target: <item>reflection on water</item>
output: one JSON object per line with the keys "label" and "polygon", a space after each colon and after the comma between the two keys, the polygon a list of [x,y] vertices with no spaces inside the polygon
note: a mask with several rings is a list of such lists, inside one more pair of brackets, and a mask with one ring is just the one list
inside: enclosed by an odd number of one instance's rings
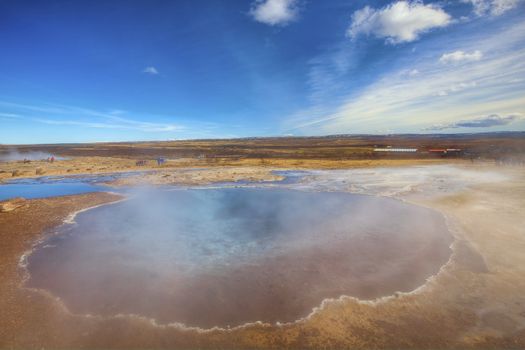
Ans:
{"label": "reflection on water", "polygon": [[153,318],[162,323],[177,322],[199,327],[233,326],[252,321],[283,322],[292,321],[305,316],[324,299],[345,294],[363,298],[373,298],[391,294],[396,291],[409,291],[420,285],[446,262],[450,254],[451,237],[447,232],[443,217],[436,212],[389,199],[339,193],[318,193],[279,189],[225,189],[151,190],[139,193],[130,200],[98,208],[79,214],[74,225],[65,225],[59,229],[61,233],[42,243],[29,258],[30,286],[47,289],[61,298],[73,312],[112,315],[123,313],[137,314]]}
{"label": "reflection on water", "polygon": [[0,201],[17,197],[22,197],[27,199],[42,198],[86,193],[93,192],[107,191],[110,189],[113,191],[124,192],[125,188],[118,189],[109,187],[102,184],[122,177],[126,177],[135,173],[127,172],[125,173],[116,173],[104,175],[99,174],[87,175],[55,176],[44,176],[36,178],[24,178],[11,180],[5,183],[0,183]]}

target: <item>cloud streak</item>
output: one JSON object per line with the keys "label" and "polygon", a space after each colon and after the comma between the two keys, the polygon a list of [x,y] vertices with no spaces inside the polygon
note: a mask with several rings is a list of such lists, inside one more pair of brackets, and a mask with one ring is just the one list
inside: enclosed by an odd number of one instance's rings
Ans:
{"label": "cloud streak", "polygon": [[122,121],[118,123],[91,122],[70,120],[59,120],[36,118],[31,118],[31,120],[50,125],[64,125],[77,126],[101,129],[135,130],[145,132],[158,132],[179,131],[185,129],[184,127],[171,124],[165,124],[151,123],[132,121]]}
{"label": "cloud streak", "polygon": [[41,106],[18,104],[2,101],[0,101],[0,106],[4,106],[12,109],[14,108],[23,112],[18,114],[0,112],[0,116],[15,118],[51,125],[64,125],[85,127],[89,128],[127,130],[134,130],[144,132],[175,132],[185,130],[184,126],[172,123],[163,123],[142,121],[122,116],[125,112],[121,111],[103,112],[80,107],[59,105],[45,105]]}
{"label": "cloud streak", "polygon": [[21,117],[21,116],[16,114],[10,113],[0,113],[0,118],[7,119],[20,119]]}
{"label": "cloud streak", "polygon": [[471,119],[461,120],[456,122],[445,124],[439,124],[423,129],[426,130],[432,130],[436,131],[448,129],[459,128],[488,128],[498,126],[502,126],[507,125],[518,120],[522,118],[520,114],[514,114],[505,116],[501,116],[498,114],[493,114],[489,115]]}
{"label": "cloud streak", "polygon": [[440,58],[439,61],[444,64],[453,63],[473,61],[479,61],[483,57],[483,53],[478,50],[473,51],[470,53],[459,50],[452,52],[443,54]]}

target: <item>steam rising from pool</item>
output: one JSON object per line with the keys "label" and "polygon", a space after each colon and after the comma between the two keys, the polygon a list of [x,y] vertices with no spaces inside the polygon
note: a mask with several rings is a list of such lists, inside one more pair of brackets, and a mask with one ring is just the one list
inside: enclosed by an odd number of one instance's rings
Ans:
{"label": "steam rising from pool", "polygon": [[[9,148],[6,150],[0,150],[0,162],[17,161],[26,160],[33,161],[40,160],[44,160],[53,155],[51,154],[39,151],[19,151],[15,148]],[[62,159],[64,158],[55,156],[55,159]]]}
{"label": "steam rising from pool", "polygon": [[326,298],[336,298],[343,295],[369,299],[415,289],[438,270],[449,258],[452,238],[448,233],[443,217],[436,212],[390,199],[342,193],[307,192],[282,189],[221,188],[193,190],[145,190],[126,201],[89,210],[78,215],[75,224],[61,226],[59,233],[42,243],[28,259],[29,286],[46,289],[63,300],[72,312],[104,315],[135,314],[156,319],[160,323],[178,322],[203,328],[233,326],[255,321],[272,322],[290,322],[307,315]]}

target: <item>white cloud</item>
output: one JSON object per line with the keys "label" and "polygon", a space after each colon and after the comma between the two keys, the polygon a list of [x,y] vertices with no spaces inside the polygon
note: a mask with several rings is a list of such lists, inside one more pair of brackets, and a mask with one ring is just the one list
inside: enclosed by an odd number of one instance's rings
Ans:
{"label": "white cloud", "polygon": [[347,33],[348,37],[355,38],[362,34],[367,35],[373,35],[379,38],[386,38],[388,42],[393,43],[410,42],[418,39],[419,35],[433,28],[444,27],[451,23],[451,16],[437,6],[432,4],[424,4],[418,1],[399,1],[377,10],[368,6],[355,12],[352,16],[352,21]]}
{"label": "white cloud", "polygon": [[158,70],[154,67],[153,66],[150,66],[146,67],[143,71],[143,73],[151,74],[152,75],[157,75],[159,74]]}
{"label": "white cloud", "polygon": [[468,61],[478,61],[483,57],[483,53],[481,51],[477,50],[473,51],[470,53],[459,50],[452,52],[443,54],[440,58],[439,61],[442,63],[452,63]]}
{"label": "white cloud", "polygon": [[475,14],[479,16],[489,15],[492,16],[498,16],[518,6],[523,0],[462,0],[463,2],[472,4]]}
{"label": "white cloud", "polygon": [[270,25],[285,25],[296,18],[298,10],[296,0],[258,0],[252,3],[250,13],[251,15],[256,21]]}

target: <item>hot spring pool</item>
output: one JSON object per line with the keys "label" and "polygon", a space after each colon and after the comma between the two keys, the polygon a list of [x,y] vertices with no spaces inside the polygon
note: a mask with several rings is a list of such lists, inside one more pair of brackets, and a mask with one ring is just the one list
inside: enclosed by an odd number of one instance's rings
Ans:
{"label": "hot spring pool", "polygon": [[389,295],[397,291],[410,291],[421,285],[449,259],[452,238],[447,229],[443,216],[434,211],[391,199],[343,193],[311,192],[283,189],[221,188],[217,189],[151,190],[142,192],[125,201],[88,210],[77,215],[75,224],[66,224],[58,228],[58,233],[38,245],[27,261],[30,275],[26,286],[44,289],[59,297],[73,313],[109,316],[119,314],[133,314],[155,319],[159,323],[177,322],[202,328],[234,326],[254,321],[275,322],[290,322],[306,316],[325,299],[347,295],[368,299]]}

